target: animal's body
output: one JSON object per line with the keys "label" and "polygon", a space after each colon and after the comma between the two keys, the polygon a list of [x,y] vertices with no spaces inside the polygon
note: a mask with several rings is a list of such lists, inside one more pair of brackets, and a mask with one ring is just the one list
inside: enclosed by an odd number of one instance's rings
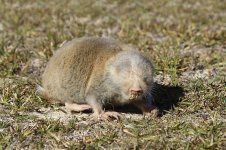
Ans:
{"label": "animal's body", "polygon": [[61,47],[53,56],[48,63],[42,78],[42,83],[43,87],[40,90],[44,97],[52,101],[58,101],[65,104],[67,108],[76,111],[81,111],[91,108],[94,112],[95,116],[104,118],[113,117],[117,118],[119,113],[113,112],[104,112],[104,106],[109,104],[114,105],[133,104],[145,112],[151,111],[152,101],[151,91],[153,87],[153,67],[150,61],[146,58],[137,50],[131,47],[126,46],[112,39],[104,38],[97,38],[91,37],[89,38],[81,38],[72,40]]}

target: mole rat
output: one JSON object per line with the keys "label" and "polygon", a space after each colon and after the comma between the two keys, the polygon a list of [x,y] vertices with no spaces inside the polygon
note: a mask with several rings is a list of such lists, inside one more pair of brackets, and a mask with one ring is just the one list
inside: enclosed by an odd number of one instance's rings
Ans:
{"label": "mole rat", "polygon": [[148,113],[152,110],[153,102],[151,92],[153,88],[153,75],[154,71],[152,63],[136,49],[109,38],[87,37],[83,38],[77,38],[65,44],[56,51],[48,63],[42,78],[42,87],[40,86],[38,90],[44,97],[50,101],[57,101],[64,104],[67,109],[78,112],[90,109],[92,109],[95,117],[99,119],[107,119],[111,118],[115,119],[119,119],[120,115],[119,113],[112,111],[105,111],[104,107],[108,105],[117,106],[115,105],[132,104],[138,108],[144,113]]}

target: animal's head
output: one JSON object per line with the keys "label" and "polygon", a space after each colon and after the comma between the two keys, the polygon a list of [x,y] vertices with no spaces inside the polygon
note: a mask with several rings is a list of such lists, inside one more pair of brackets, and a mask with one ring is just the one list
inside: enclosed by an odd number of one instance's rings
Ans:
{"label": "animal's head", "polygon": [[107,63],[107,77],[112,80],[111,81],[112,87],[116,89],[118,93],[120,93],[123,98],[124,103],[128,102],[138,100],[145,96],[151,95],[150,94],[150,92],[153,86],[153,67],[150,61],[139,53],[139,52],[134,50],[131,50],[127,51],[123,51],[119,53]]}

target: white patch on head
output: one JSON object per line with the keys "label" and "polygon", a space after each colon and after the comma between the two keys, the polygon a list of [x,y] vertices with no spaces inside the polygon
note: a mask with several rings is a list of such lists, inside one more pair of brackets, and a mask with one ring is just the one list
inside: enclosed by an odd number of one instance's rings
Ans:
{"label": "white patch on head", "polygon": [[122,95],[124,99],[128,100],[135,99],[140,96],[130,94],[132,93],[128,90],[135,88],[134,89],[142,88],[142,91],[146,92],[149,86],[144,79],[147,77],[151,79],[152,81],[152,67],[150,63],[141,55],[139,51],[133,50],[126,50],[119,53],[111,60],[109,62],[107,66],[108,68],[108,73],[112,76],[112,80],[114,84],[120,88],[121,94]]}

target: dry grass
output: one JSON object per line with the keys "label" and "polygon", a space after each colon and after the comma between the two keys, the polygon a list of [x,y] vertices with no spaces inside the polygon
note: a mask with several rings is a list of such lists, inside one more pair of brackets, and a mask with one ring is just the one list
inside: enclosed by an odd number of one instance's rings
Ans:
{"label": "dry grass", "polygon": [[[134,0],[126,1],[122,0],[78,1],[67,0],[63,1],[57,0],[51,1],[7,0],[0,0],[0,117],[0,149],[54,149],[58,148],[75,149],[194,149],[224,149],[226,145],[226,56],[226,2],[222,0],[203,0],[197,1],[193,0],[181,1],[183,0],[162,1]],[[84,36],[110,36],[127,43],[135,45],[149,56],[155,64],[156,72],[156,81],[164,87],[168,94],[163,96],[164,101],[159,103],[160,107],[167,101],[171,100],[176,91],[167,91],[166,85],[170,87],[178,86],[186,91],[184,96],[179,103],[166,111],[162,117],[156,118],[145,118],[138,114],[123,113],[123,119],[118,122],[97,122],[91,119],[89,114],[68,114],[61,110],[61,106],[47,104],[44,100],[35,94],[35,86],[40,83],[40,76],[46,63],[56,49],[64,42],[76,37]]]}

